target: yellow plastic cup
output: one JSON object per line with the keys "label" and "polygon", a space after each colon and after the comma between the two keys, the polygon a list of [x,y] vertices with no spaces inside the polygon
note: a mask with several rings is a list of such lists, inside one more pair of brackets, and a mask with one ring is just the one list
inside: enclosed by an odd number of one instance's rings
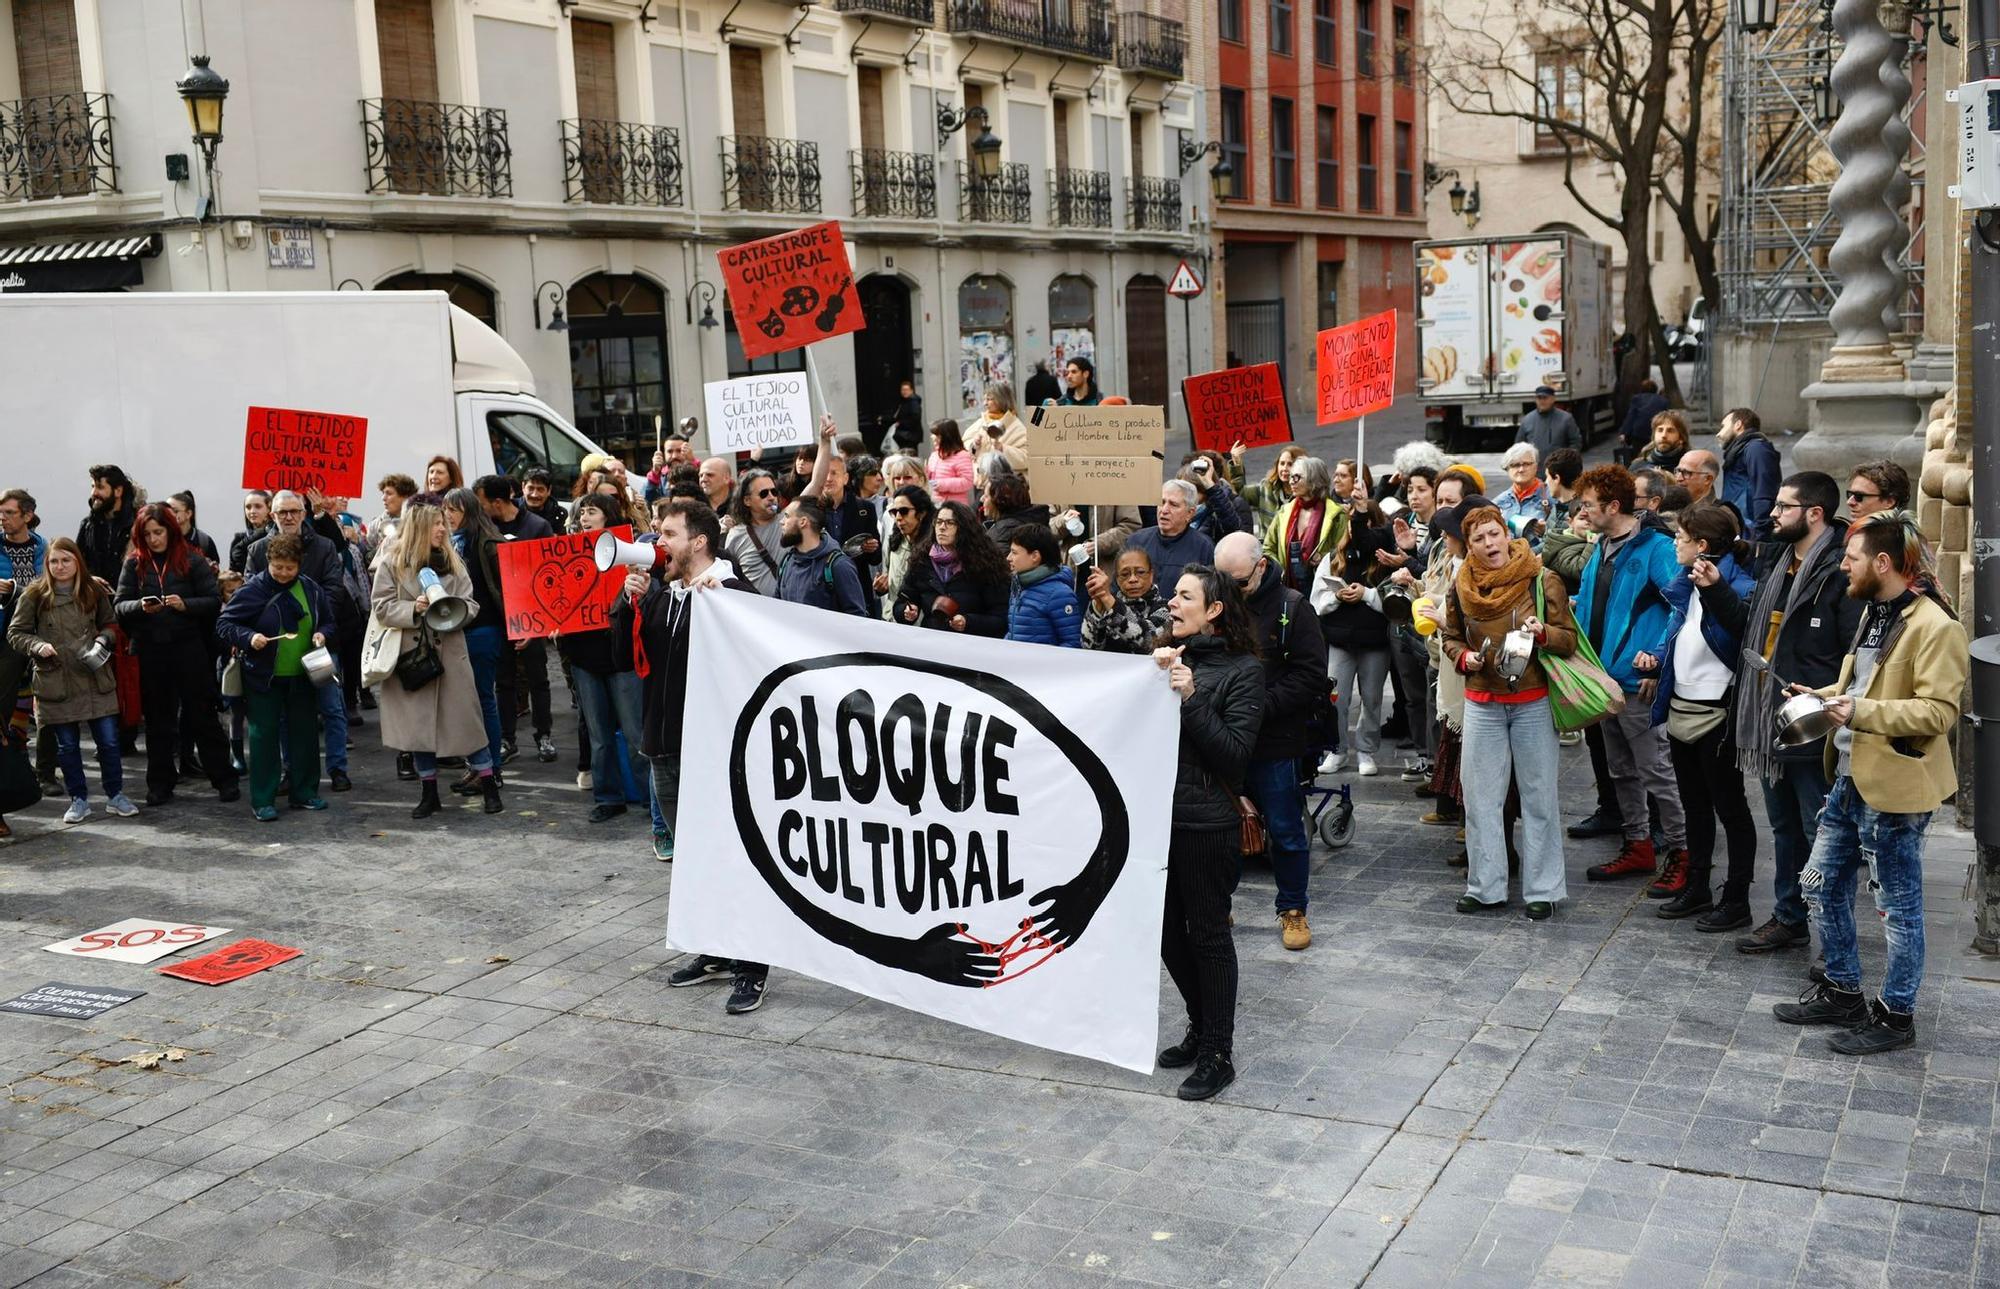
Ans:
{"label": "yellow plastic cup", "polygon": [[1411,625],[1419,635],[1427,637],[1435,633],[1438,625],[1425,614],[1425,610],[1435,608],[1435,600],[1429,596],[1421,596],[1412,601],[1413,616]]}

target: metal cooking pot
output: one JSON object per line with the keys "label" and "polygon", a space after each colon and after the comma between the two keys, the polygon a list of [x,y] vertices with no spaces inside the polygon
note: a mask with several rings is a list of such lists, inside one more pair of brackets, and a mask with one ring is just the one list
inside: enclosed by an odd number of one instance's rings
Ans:
{"label": "metal cooking pot", "polygon": [[1827,714],[1825,700],[1813,694],[1793,694],[1781,705],[1776,713],[1777,741],[1783,747],[1798,747],[1824,737],[1835,728]]}
{"label": "metal cooking pot", "polygon": [[307,675],[316,687],[323,687],[333,682],[335,678],[335,663],[332,655],[326,647],[318,647],[304,654],[301,659],[301,663]]}
{"label": "metal cooking pot", "polygon": [[1518,683],[1525,675],[1532,657],[1535,641],[1533,634],[1525,629],[1516,629],[1509,632],[1502,642],[1495,664],[1500,675],[1511,684]]}
{"label": "metal cooking pot", "polygon": [[91,644],[79,653],[79,659],[92,671],[102,670],[112,657],[112,650],[100,639],[94,639]]}

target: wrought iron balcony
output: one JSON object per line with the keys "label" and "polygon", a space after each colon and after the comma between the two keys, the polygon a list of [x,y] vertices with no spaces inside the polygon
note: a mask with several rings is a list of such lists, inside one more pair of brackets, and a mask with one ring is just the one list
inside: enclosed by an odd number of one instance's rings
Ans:
{"label": "wrought iron balcony", "polygon": [[682,165],[679,132],[674,128],[601,120],[568,120],[560,121],[566,201],[645,206],[679,206],[682,201]]}
{"label": "wrought iron balcony", "polygon": [[76,93],[0,102],[0,200],[17,201],[111,193],[117,192],[108,95]]}
{"label": "wrought iron balcony", "polygon": [[362,101],[368,192],[499,198],[512,197],[511,157],[505,109],[384,98]]}
{"label": "wrought iron balcony", "polygon": [[748,135],[721,137],[724,210],[794,213],[818,213],[821,209],[821,175],[816,142]]}
{"label": "wrought iron balcony", "polygon": [[1107,0],[949,0],[947,18],[950,31],[979,36],[991,36],[1014,43],[1032,46],[1102,62],[1110,62],[1113,49],[1111,13]]}
{"label": "wrought iron balcony", "polygon": [[934,22],[934,0],[833,0],[832,7],[837,11],[884,18],[921,27],[931,27]]}
{"label": "wrought iron balcony", "polygon": [[1111,188],[1108,172],[1070,169],[1049,171],[1050,222],[1056,226],[1074,228],[1111,228]]}
{"label": "wrought iron balcony", "polygon": [[980,178],[963,160],[957,163],[960,194],[959,213],[961,222],[1028,224],[1032,217],[1031,187],[1028,167],[1023,163],[1003,164],[998,175],[989,180]]}
{"label": "wrought iron balcony", "polygon": [[1116,65],[1122,70],[1155,74],[1170,79],[1180,79],[1184,72],[1186,46],[1184,24],[1137,11],[1120,13]]}
{"label": "wrought iron balcony", "polygon": [[935,158],[929,155],[875,150],[850,150],[853,210],[857,216],[922,219],[936,219],[936,191]]}
{"label": "wrought iron balcony", "polygon": [[1131,230],[1178,232],[1183,229],[1183,212],[1181,204],[1181,182],[1175,178],[1141,177],[1127,183],[1128,226]]}

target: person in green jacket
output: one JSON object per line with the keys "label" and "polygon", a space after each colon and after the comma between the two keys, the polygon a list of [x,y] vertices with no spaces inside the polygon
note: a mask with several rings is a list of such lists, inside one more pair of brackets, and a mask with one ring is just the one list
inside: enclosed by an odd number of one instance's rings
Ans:
{"label": "person in green jacket", "polygon": [[1295,443],[1283,446],[1269,472],[1260,481],[1248,481],[1242,465],[1247,448],[1239,441],[1231,448],[1228,458],[1227,480],[1251,510],[1255,533],[1261,537],[1268,530],[1270,523],[1291,495],[1290,473],[1295,462],[1305,455],[1304,449]]}
{"label": "person in green jacket", "polygon": [[1302,455],[1292,463],[1287,476],[1292,498],[1283,504],[1264,531],[1263,542],[1265,553],[1281,571],[1285,585],[1309,594],[1316,572],[1329,553],[1345,548],[1349,520],[1344,502],[1333,496],[1334,476],[1322,459]]}

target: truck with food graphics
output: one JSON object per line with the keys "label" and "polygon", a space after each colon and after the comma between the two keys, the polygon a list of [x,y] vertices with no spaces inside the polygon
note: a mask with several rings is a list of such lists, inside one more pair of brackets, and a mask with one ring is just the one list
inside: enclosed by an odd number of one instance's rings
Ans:
{"label": "truck with food graphics", "polygon": [[1534,408],[1534,389],[1544,384],[1556,391],[1557,405],[1571,412],[1588,441],[1613,429],[1616,368],[1612,345],[1611,248],[1569,231],[1417,242],[1414,247],[1416,293],[1414,301],[1420,366],[1416,388],[1426,411],[1427,438],[1453,452],[1488,450],[1511,441],[1522,415]]}

